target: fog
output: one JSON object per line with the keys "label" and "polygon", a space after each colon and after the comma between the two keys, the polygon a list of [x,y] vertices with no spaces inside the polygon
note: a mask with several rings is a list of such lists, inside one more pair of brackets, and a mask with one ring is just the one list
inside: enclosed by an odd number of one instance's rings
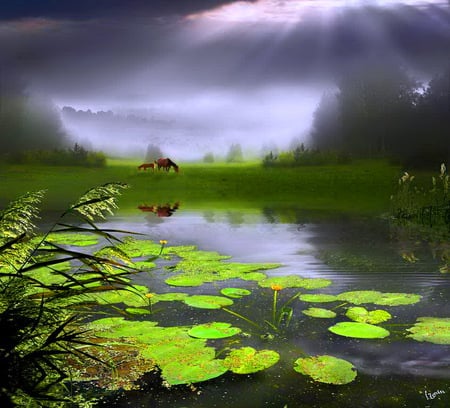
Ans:
{"label": "fog", "polygon": [[[127,3],[119,1],[90,3],[85,0],[56,5],[44,0],[39,7],[16,8],[12,0],[0,13],[0,75],[2,84],[18,77],[24,85],[19,94],[57,111],[68,140],[82,142],[111,154],[140,155],[149,143],[158,144],[164,152],[179,159],[195,159],[207,152],[226,155],[227,146],[239,142],[245,151],[257,154],[264,145],[273,144],[285,149],[294,138],[307,142],[314,112],[324,92],[333,90],[338,76],[372,60],[402,66],[424,83],[447,64],[450,53],[450,14],[447,1],[308,1],[294,0],[287,2],[269,0],[247,1],[135,1]],[[6,106],[12,98],[0,87],[2,106]],[[2,132],[0,136],[3,147],[7,146],[9,137]]]}

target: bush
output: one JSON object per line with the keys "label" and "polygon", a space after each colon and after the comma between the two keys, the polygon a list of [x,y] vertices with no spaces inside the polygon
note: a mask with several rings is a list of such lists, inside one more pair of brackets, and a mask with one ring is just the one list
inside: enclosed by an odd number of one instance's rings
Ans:
{"label": "bush", "polygon": [[286,167],[309,166],[316,165],[339,164],[345,164],[351,161],[350,156],[337,151],[323,151],[312,149],[305,149],[303,144],[293,150],[282,152],[277,156],[276,156],[271,152],[263,158],[263,166],[268,167]]}

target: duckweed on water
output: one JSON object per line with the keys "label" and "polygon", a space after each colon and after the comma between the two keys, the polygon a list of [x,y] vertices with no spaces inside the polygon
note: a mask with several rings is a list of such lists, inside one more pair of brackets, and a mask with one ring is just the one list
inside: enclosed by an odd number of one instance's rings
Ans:
{"label": "duckweed on water", "polygon": [[302,374],[310,376],[313,380],[327,384],[342,385],[352,382],[356,378],[357,374],[354,366],[348,361],[327,355],[324,355],[318,356],[297,359],[294,363],[294,370]]}

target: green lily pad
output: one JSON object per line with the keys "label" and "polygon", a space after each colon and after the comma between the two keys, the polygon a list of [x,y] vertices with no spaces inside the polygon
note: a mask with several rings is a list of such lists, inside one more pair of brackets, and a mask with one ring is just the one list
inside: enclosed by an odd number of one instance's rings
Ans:
{"label": "green lily pad", "polygon": [[204,278],[203,276],[197,275],[186,275],[182,274],[180,275],[176,275],[165,280],[166,283],[171,286],[188,287],[194,287],[203,285],[205,283]]}
{"label": "green lily pad", "polygon": [[363,307],[352,307],[347,310],[346,315],[348,317],[352,320],[362,323],[377,324],[388,320],[392,318],[392,315],[388,312],[383,310],[379,310],[369,311]]}
{"label": "green lily pad", "polygon": [[405,305],[415,304],[421,300],[422,296],[417,294],[405,293],[382,293],[381,298],[373,302],[378,305],[392,306]]}
{"label": "green lily pad", "polygon": [[283,288],[294,288],[317,289],[322,288],[328,286],[332,283],[330,280],[319,278],[303,278],[297,275],[290,275],[286,276],[277,276],[268,278],[258,282],[259,286],[269,288],[274,285],[280,286]]}
{"label": "green lily pad", "polygon": [[192,337],[206,339],[214,339],[230,337],[235,335],[241,332],[241,328],[233,327],[229,323],[217,322],[213,322],[209,323],[193,326],[187,333]]}
{"label": "green lily pad", "polygon": [[145,295],[148,291],[147,287],[140,285],[134,285],[129,288],[131,290],[114,290],[84,294],[76,297],[81,301],[95,302],[102,305],[123,303],[130,307],[144,307],[148,306],[149,302]]}
{"label": "green lily pad", "polygon": [[338,295],[337,294],[337,299],[341,301],[346,301],[357,305],[365,303],[373,303],[382,296],[381,292],[377,291],[368,291],[364,290],[362,291],[354,291],[344,292]]}
{"label": "green lily pad", "polygon": [[159,254],[161,249],[161,245],[150,240],[138,240],[131,237],[126,237],[123,242],[116,246],[125,253],[131,258],[137,258],[147,256],[155,256]]}
{"label": "green lily pad", "polygon": [[336,334],[347,337],[360,338],[383,338],[388,337],[390,333],[385,329],[378,326],[372,325],[367,323],[351,322],[340,322],[328,328],[328,330]]}
{"label": "green lily pad", "polygon": [[314,380],[322,383],[338,385],[348,384],[356,378],[357,374],[354,366],[348,361],[327,355],[320,356],[317,356],[297,359],[294,363],[294,370],[304,375],[308,375]]}
{"label": "green lily pad", "polygon": [[322,318],[332,318],[336,317],[336,313],[334,311],[322,308],[316,308],[312,307],[310,308],[302,311],[302,313],[311,317]]}
{"label": "green lily pad", "polygon": [[184,299],[183,301],[190,306],[198,308],[209,309],[219,309],[224,306],[229,306],[233,304],[232,300],[228,298],[220,296],[206,295],[194,295]]}
{"label": "green lily pad", "polygon": [[191,337],[188,333],[189,327],[158,327],[155,322],[143,321],[132,321],[121,318],[106,318],[89,323],[89,328],[93,330],[98,337],[110,339],[115,342],[119,341],[123,344],[132,345],[139,354],[138,357],[152,362],[160,367],[163,376],[170,385],[185,384],[204,381],[221,375],[228,370],[223,364],[223,360],[215,360],[216,349],[206,346],[206,339]]}
{"label": "green lily pad", "polygon": [[150,313],[150,311],[146,309],[140,308],[126,308],[125,311],[130,314],[137,315],[151,314]]}
{"label": "green lily pad", "polygon": [[97,236],[91,234],[73,233],[51,233],[47,236],[46,240],[53,243],[62,245],[79,246],[89,246],[98,244],[99,240]]}
{"label": "green lily pad", "polygon": [[314,303],[324,303],[333,302],[338,300],[336,296],[335,295],[323,294],[304,294],[298,297],[302,301]]}
{"label": "green lily pad", "polygon": [[224,364],[231,372],[238,374],[248,374],[257,372],[269,368],[278,362],[280,357],[278,353],[272,350],[262,350],[258,351],[251,347],[244,347],[232,350],[224,360]]}
{"label": "green lily pad", "polygon": [[450,344],[450,318],[426,317],[419,317],[413,327],[406,329],[411,333],[407,336],[421,342],[423,341],[430,342],[436,344]]}
{"label": "green lily pad", "polygon": [[157,294],[155,293],[154,295],[151,299],[152,303],[155,303],[159,301],[182,301],[189,296],[189,294],[181,292],[170,292],[168,293],[161,294]]}
{"label": "green lily pad", "polygon": [[420,301],[421,297],[420,295],[408,293],[385,293],[377,291],[352,291],[348,292],[344,292],[338,295],[337,296],[338,300],[346,301],[357,305],[365,303],[371,303],[379,305],[393,306],[414,304]]}
{"label": "green lily pad", "polygon": [[173,286],[199,286],[203,284],[232,279],[253,280],[261,280],[266,278],[266,275],[257,271],[271,269],[280,266],[279,264],[268,264],[250,263],[246,264],[242,263],[222,262],[222,260],[212,259],[213,260],[204,259],[200,260],[196,259],[185,259],[177,264],[175,271],[181,273],[170,277],[165,280],[166,283]]}
{"label": "green lily pad", "polygon": [[181,364],[176,362],[165,365],[162,371],[164,379],[171,385],[188,384],[200,382],[215,378],[220,376],[229,370],[223,365],[223,360],[214,359],[212,360],[203,361],[196,364]]}
{"label": "green lily pad", "polygon": [[228,297],[235,298],[240,298],[251,294],[251,291],[246,289],[238,288],[234,288],[231,287],[227,288],[222,288],[220,292],[224,295]]}

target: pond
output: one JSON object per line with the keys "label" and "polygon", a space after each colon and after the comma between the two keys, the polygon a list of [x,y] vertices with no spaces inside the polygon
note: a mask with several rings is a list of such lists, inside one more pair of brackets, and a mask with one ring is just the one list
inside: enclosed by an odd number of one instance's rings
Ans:
{"label": "pond", "polygon": [[[266,349],[275,350],[280,356],[279,361],[268,369],[249,374],[226,373],[216,378],[191,385],[176,385],[168,388],[161,385],[158,378],[149,378],[141,391],[116,392],[98,406],[119,407],[395,407],[447,407],[450,400],[450,349],[448,345],[417,341],[406,336],[418,317],[450,317],[449,301],[450,295],[449,275],[439,272],[439,253],[426,243],[393,236],[392,228],[386,220],[358,218],[325,214],[311,214],[292,209],[285,211],[267,208],[260,211],[230,210],[191,211],[178,207],[165,216],[155,211],[136,211],[135,215],[118,216],[101,225],[105,227],[138,232],[155,241],[168,240],[168,246],[194,246],[203,251],[214,251],[231,256],[229,262],[282,264],[263,272],[269,276],[299,275],[305,278],[323,278],[332,281],[331,285],[319,289],[283,288],[276,293],[279,307],[298,292],[336,295],[350,291],[400,292],[421,295],[419,303],[381,306],[367,303],[355,304],[371,310],[382,309],[392,314],[392,319],[379,325],[390,331],[390,336],[379,339],[344,337],[330,332],[328,328],[340,322],[351,321],[345,314],[348,307],[356,305],[340,301],[333,303],[310,303],[296,299],[290,303],[292,316],[289,326],[274,335],[269,335],[239,316],[244,316],[252,322],[270,321],[273,310],[273,289],[258,286],[257,282],[234,279],[181,288],[167,285],[165,281],[172,273],[168,264],[163,262],[150,274],[142,272],[135,277],[136,283],[147,286],[155,293],[182,292],[190,294],[220,295],[220,289],[227,287],[247,288],[252,294],[236,300],[230,308],[237,314],[232,314],[220,309],[211,310],[193,308],[181,302],[159,302],[148,319],[158,321],[160,326],[195,325],[212,321],[228,322],[242,330],[240,334],[227,339],[207,340],[222,355],[230,348],[249,346],[259,350]],[[329,355],[349,361],[357,370],[355,381],[342,385],[335,385],[318,382],[293,370],[294,363],[299,357]],[[308,317],[302,312],[311,307],[327,308],[338,314],[334,319]]]}

